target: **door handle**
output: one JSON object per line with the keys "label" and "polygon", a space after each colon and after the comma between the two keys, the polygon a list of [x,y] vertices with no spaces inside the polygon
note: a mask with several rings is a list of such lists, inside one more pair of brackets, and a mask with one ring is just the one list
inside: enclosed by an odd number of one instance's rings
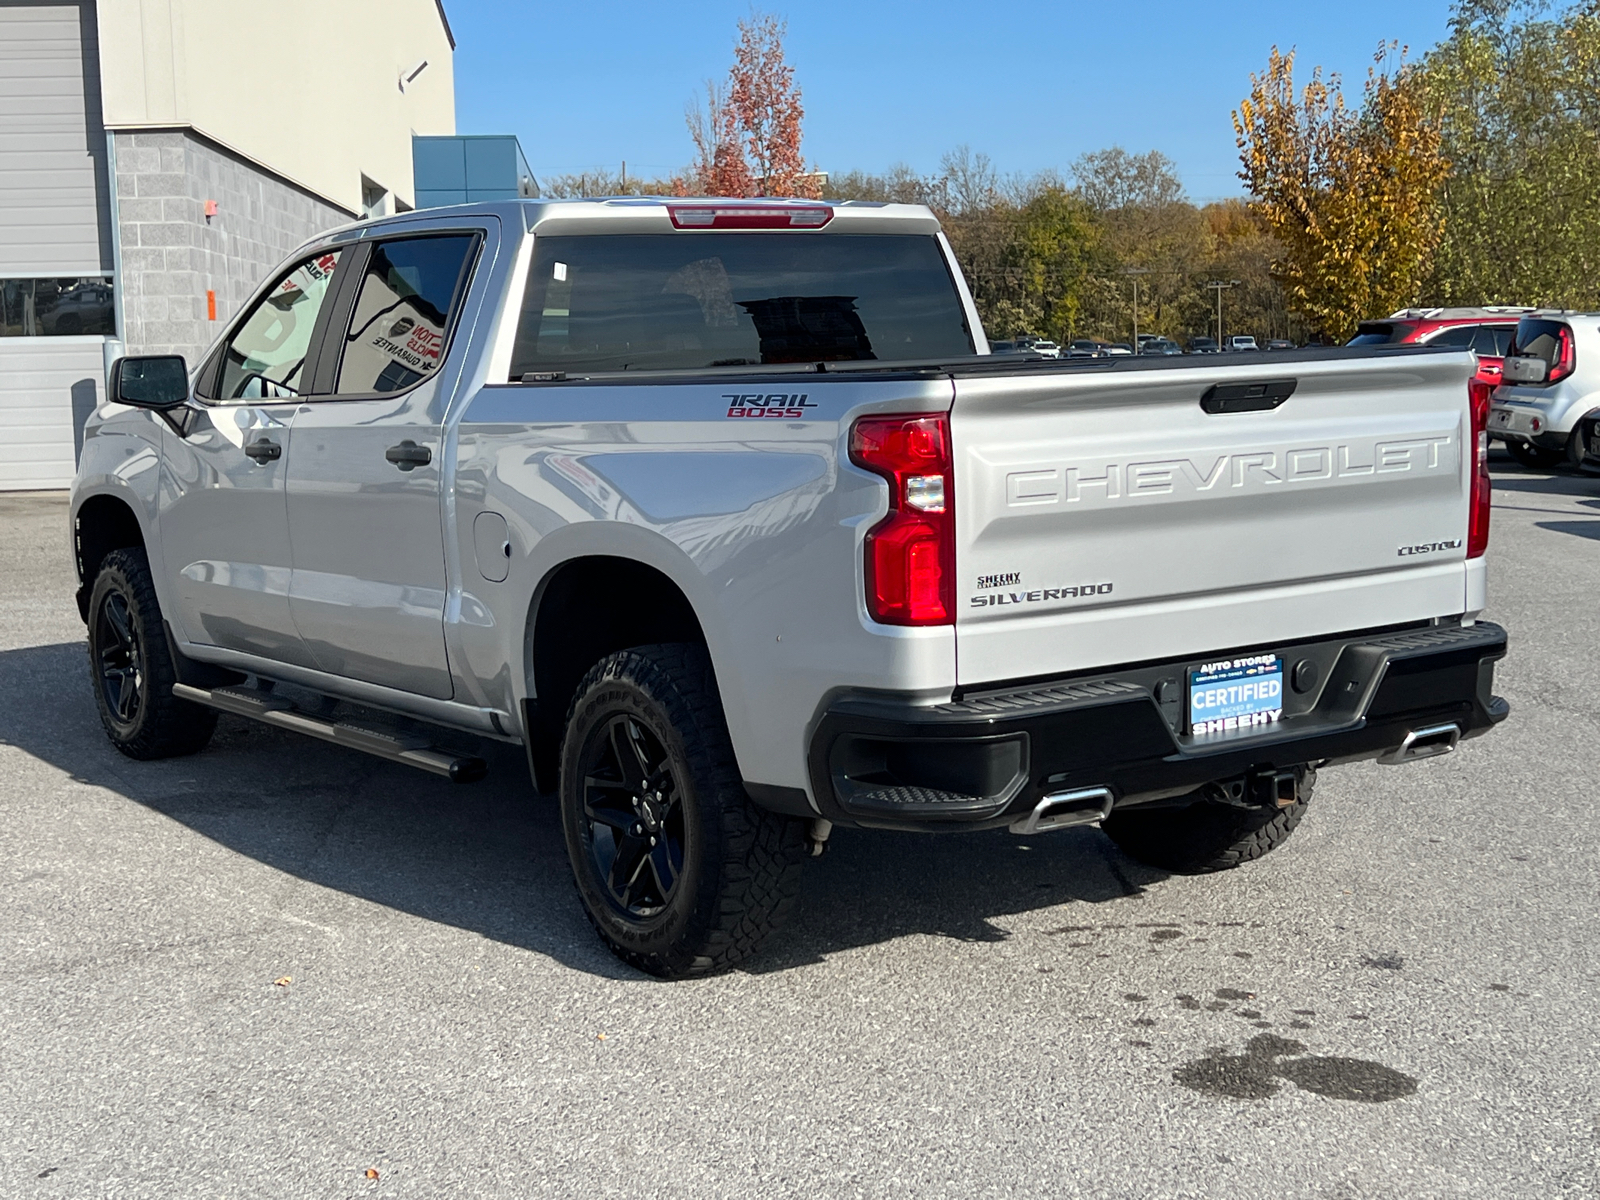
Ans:
{"label": "door handle", "polygon": [[431,450],[424,446],[420,446],[410,439],[405,439],[398,445],[388,448],[385,453],[386,461],[396,465],[400,470],[409,472],[419,466],[429,465],[432,457]]}
{"label": "door handle", "polygon": [[263,436],[256,441],[243,447],[244,454],[259,465],[263,465],[281,458],[282,452],[281,446]]}

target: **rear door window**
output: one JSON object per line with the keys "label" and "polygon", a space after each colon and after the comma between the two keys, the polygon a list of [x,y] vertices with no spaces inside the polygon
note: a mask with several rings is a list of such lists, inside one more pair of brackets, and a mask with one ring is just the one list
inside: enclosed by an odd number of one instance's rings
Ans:
{"label": "rear door window", "polygon": [[339,395],[390,393],[407,389],[434,375],[442,361],[453,312],[465,290],[465,279],[477,240],[474,234],[452,234],[389,240],[373,245],[362,278],[349,325],[343,336],[342,354],[334,390]]}
{"label": "rear door window", "polygon": [[611,372],[854,360],[936,360],[975,353],[955,285],[935,237],[902,235],[800,235],[784,233],[682,232],[662,235],[538,235],[518,328],[510,379],[517,381],[527,372]]}
{"label": "rear door window", "polygon": [[1502,357],[1506,355],[1514,333],[1514,326],[1481,326],[1472,344],[1473,350],[1481,356]]}
{"label": "rear door window", "polygon": [[1480,329],[1477,325],[1460,325],[1446,328],[1427,340],[1427,345],[1439,347],[1459,347],[1464,348],[1473,346]]}

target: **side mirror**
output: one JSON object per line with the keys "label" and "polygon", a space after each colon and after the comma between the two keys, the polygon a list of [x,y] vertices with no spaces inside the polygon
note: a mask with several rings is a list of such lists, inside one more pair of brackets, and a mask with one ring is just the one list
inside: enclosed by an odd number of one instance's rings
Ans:
{"label": "side mirror", "polygon": [[120,358],[113,364],[109,381],[110,398],[113,402],[159,411],[167,410],[183,405],[189,397],[188,369],[185,359],[179,355],[160,355],[156,356],[132,356]]}
{"label": "side mirror", "polygon": [[1502,379],[1506,382],[1540,383],[1546,380],[1548,373],[1548,365],[1544,359],[1536,357],[1508,357],[1503,360]]}

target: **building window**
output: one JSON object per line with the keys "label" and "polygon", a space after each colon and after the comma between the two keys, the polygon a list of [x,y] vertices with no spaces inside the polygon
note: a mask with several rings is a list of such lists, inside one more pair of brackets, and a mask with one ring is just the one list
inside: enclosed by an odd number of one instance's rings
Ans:
{"label": "building window", "polygon": [[115,335],[115,321],[113,282],[109,277],[70,278],[20,278],[0,279],[0,337],[70,336],[77,335]]}
{"label": "building window", "polygon": [[363,175],[361,179],[362,189],[362,218],[373,218],[389,215],[389,192]]}

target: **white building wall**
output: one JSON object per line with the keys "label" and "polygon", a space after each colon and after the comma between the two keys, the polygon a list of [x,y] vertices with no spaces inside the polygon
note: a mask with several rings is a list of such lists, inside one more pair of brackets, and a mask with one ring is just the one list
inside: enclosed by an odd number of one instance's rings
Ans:
{"label": "white building wall", "polygon": [[[355,214],[362,210],[362,175],[414,207],[410,135],[454,133],[452,44],[439,0],[274,0],[265,6],[232,0],[99,0],[100,44],[124,49],[104,55],[102,74],[105,125],[113,129],[191,128],[218,145]],[[401,90],[401,76],[425,60],[429,65]]]}

